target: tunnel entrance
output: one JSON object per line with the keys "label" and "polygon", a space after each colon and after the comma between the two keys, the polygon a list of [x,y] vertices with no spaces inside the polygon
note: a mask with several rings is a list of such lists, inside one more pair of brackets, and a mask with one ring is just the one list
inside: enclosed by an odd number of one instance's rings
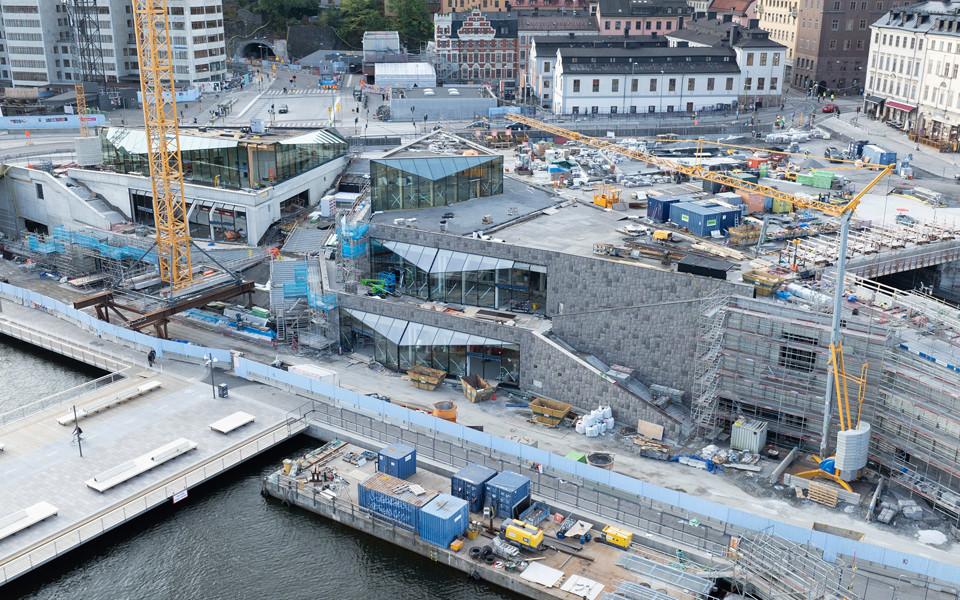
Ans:
{"label": "tunnel entrance", "polygon": [[258,42],[252,42],[245,45],[242,52],[242,56],[249,59],[272,60],[276,58],[276,56],[272,48],[268,45]]}

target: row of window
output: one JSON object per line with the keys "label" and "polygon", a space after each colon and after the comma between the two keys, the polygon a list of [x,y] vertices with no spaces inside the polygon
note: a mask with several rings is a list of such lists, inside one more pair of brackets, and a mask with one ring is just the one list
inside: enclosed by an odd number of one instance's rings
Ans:
{"label": "row of window", "polygon": [[[759,66],[766,66],[768,61],[768,53],[762,51],[759,55]],[[772,66],[780,66],[781,54],[778,52],[772,52]],[[755,53],[749,51],[746,55],[746,66],[754,66]]]}
{"label": "row of window", "polygon": [[891,80],[881,77],[876,80],[877,88],[874,87],[874,77],[870,76],[867,89],[874,90],[879,93],[888,93],[898,96],[906,96],[913,100],[917,99],[916,98],[917,87],[916,83],[910,84],[910,82],[902,82]]}
{"label": "row of window", "polygon": [[[691,77],[686,80],[686,91],[691,92],[697,91],[697,78]],[[620,78],[615,78],[610,81],[610,93],[620,93]],[[666,91],[671,92],[677,91],[677,78],[668,78]],[[709,76],[706,80],[706,91],[714,91],[716,87],[716,78]],[[631,78],[630,83],[630,92],[636,94],[639,90],[639,78]],[[581,93],[582,88],[580,79],[572,79],[572,93]],[[649,81],[649,92],[658,92],[658,79],[652,77]],[[725,90],[731,92],[734,88],[735,77],[727,77],[725,83]],[[591,92],[600,94],[600,79],[593,79],[591,83]],[[771,78],[769,90],[776,90],[779,78]],[[765,83],[765,78],[758,78],[758,90],[764,89]],[[750,89],[752,78],[747,77],[746,82],[746,89]],[[549,87],[546,80],[543,87]]]}
{"label": "row of window", "polygon": [[[909,39],[909,49],[923,50],[923,39],[918,40],[914,37],[903,36],[890,34],[883,34],[881,39],[881,33],[877,32],[874,35],[874,43],[880,43],[882,38],[882,44],[887,45],[889,36],[889,44],[895,47],[907,48],[907,42]],[[942,40],[940,43],[940,50],[944,49]],[[951,42],[949,51],[952,52],[952,44]],[[957,48],[960,49],[960,43]]]}
{"label": "row of window", "polygon": [[654,30],[659,31],[665,30],[672,31],[673,27],[673,21],[645,21],[640,21],[634,22],[628,21],[622,22],[618,20],[610,22],[609,20],[604,22],[604,30],[610,31],[612,22],[614,31],[621,31],[621,24],[625,30],[631,30],[638,31],[644,29],[650,31]]}

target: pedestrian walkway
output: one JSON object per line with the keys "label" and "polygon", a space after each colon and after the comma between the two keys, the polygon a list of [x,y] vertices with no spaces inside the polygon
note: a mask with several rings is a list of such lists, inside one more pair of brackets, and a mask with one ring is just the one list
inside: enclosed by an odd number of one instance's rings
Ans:
{"label": "pedestrian walkway", "polygon": [[833,134],[839,134],[844,146],[851,140],[869,140],[897,153],[898,159],[912,154],[911,166],[916,170],[920,170],[930,175],[952,179],[955,175],[960,174],[960,166],[957,161],[957,153],[941,153],[924,146],[918,146],[909,140],[905,132],[898,131],[878,121],[870,119],[862,114],[858,115],[845,113],[840,118],[828,117],[817,119],[816,126]]}
{"label": "pedestrian walkway", "polygon": [[320,89],[316,88],[288,90],[285,92],[281,89],[271,88],[263,92],[263,96],[288,96],[292,95],[307,96],[313,96],[332,95],[340,93],[342,90],[332,89]]}

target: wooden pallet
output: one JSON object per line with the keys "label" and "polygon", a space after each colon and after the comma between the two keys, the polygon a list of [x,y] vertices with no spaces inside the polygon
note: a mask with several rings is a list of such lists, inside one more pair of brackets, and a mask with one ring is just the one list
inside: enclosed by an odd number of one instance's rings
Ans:
{"label": "wooden pallet", "polygon": [[811,480],[808,491],[808,499],[830,507],[836,507],[838,503],[838,497],[837,490],[828,486]]}

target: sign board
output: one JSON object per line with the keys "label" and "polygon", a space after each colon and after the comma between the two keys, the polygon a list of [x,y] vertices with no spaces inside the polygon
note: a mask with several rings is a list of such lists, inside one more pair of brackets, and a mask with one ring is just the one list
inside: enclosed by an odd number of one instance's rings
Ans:
{"label": "sign board", "polygon": [[188,496],[188,490],[184,489],[176,493],[172,497],[173,503],[175,504],[187,498]]}

